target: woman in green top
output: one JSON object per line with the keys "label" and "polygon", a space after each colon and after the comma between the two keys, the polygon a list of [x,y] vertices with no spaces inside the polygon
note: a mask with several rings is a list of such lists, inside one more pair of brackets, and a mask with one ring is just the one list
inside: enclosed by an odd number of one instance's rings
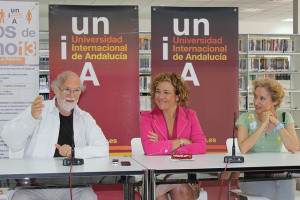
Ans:
{"label": "woman in green top", "polygon": [[296,153],[298,149],[299,143],[294,126],[294,122],[290,113],[285,112],[285,124],[283,124],[283,118],[282,111],[278,111],[277,109],[280,105],[284,97],[284,91],[281,85],[275,80],[268,78],[258,78],[253,81],[254,91],[254,102],[255,110],[241,115],[236,123],[238,127],[238,141],[240,150],[242,153],[253,152],[280,152],[283,144],[285,145],[286,149],[293,153]]}
{"label": "woman in green top", "polygon": [[[268,78],[258,78],[253,81],[254,91],[254,98],[253,102],[256,110],[242,114],[237,121],[236,125],[238,128],[238,142],[240,150],[243,154],[249,152],[280,152],[283,144],[287,150],[293,153],[296,153],[298,149],[299,143],[294,126],[294,122],[290,113],[277,110],[281,103],[284,97],[284,91],[281,85],[275,80]],[[288,180],[270,181],[246,182],[240,182],[239,185],[243,193],[245,193],[264,196],[270,199],[295,199],[295,181],[291,179]]]}

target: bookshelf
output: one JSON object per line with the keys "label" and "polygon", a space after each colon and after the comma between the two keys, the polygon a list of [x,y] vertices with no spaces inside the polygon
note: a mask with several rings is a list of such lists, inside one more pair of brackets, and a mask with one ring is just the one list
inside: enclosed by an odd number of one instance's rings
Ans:
{"label": "bookshelf", "polygon": [[241,34],[239,36],[239,108],[241,113],[246,112],[250,110],[254,110],[253,100],[252,81],[253,80],[258,77],[267,77],[278,80],[285,89],[285,97],[279,109],[287,111],[291,113],[295,121],[295,125],[298,137],[300,138],[300,58],[300,35],[285,35]]}
{"label": "bookshelf", "polygon": [[39,94],[42,95],[44,100],[48,100],[49,99],[50,89],[49,68],[49,36],[48,31],[40,31],[39,48]]}
{"label": "bookshelf", "polygon": [[140,33],[139,38],[139,83],[140,103],[140,111],[147,111],[151,110],[151,99],[150,92],[151,72],[151,37],[150,33]]}

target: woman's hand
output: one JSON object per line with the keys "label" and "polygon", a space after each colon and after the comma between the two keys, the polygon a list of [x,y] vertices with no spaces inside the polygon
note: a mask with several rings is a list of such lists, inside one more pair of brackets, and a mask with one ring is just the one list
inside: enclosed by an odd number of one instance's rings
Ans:
{"label": "woman's hand", "polygon": [[183,138],[182,138],[184,146],[185,145],[191,144],[194,143],[190,140]]}
{"label": "woman's hand", "polygon": [[152,131],[147,132],[150,133],[146,136],[151,139],[149,140],[153,142],[158,142],[159,141],[158,136],[157,134]]}
{"label": "woman's hand", "polygon": [[261,116],[261,122],[264,123],[264,122],[266,123],[270,123],[275,125],[276,126],[280,123],[271,111],[266,111],[262,113]]}
{"label": "woman's hand", "polygon": [[270,116],[270,119],[269,119],[272,124],[274,124],[274,126],[276,126],[280,124],[281,123],[277,120],[278,119],[273,116]]}
{"label": "woman's hand", "polygon": [[269,123],[270,121],[270,116],[272,115],[273,116],[272,112],[270,111],[264,111],[266,112],[262,112],[260,116],[260,120],[262,124],[265,123]]}

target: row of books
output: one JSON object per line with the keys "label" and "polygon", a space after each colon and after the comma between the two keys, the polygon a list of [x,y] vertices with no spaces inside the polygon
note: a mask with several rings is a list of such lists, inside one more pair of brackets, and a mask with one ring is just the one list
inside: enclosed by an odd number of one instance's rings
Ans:
{"label": "row of books", "polygon": [[39,49],[42,50],[48,50],[49,48],[49,40],[47,39],[40,39],[39,42]]}
{"label": "row of books", "polygon": [[39,60],[39,69],[42,70],[49,70],[49,58],[47,57],[41,57]]}
{"label": "row of books", "polygon": [[49,75],[40,75],[39,80],[39,88],[40,92],[49,92]]}
{"label": "row of books", "polygon": [[140,76],[139,79],[139,91],[141,92],[145,92],[149,93],[150,92],[151,76]]}
{"label": "row of books", "polygon": [[288,52],[286,53],[294,52],[294,41],[293,39],[289,39],[271,38],[250,38],[249,41],[249,51],[252,52],[279,52],[283,53]]}
{"label": "row of books", "polygon": [[239,95],[239,110],[247,110],[247,95]]}
{"label": "row of books", "polygon": [[150,111],[151,109],[151,96],[140,96],[140,111]]}
{"label": "row of books", "polygon": [[245,90],[246,90],[246,82],[245,77],[247,76],[239,76],[239,89],[240,91]]}
{"label": "row of books", "polygon": [[[287,90],[291,89],[291,75],[289,74],[261,74],[257,75],[249,75],[248,81],[249,83],[249,91],[252,91],[253,89],[252,81],[256,78],[261,77],[268,77],[277,80],[282,86],[285,90]],[[247,85],[246,82],[247,76],[239,76],[239,90],[241,91],[245,91],[247,90],[246,85]]]}
{"label": "row of books", "polygon": [[291,78],[290,74],[277,74],[276,73],[275,78],[282,86],[285,90],[287,90],[291,89]]}
{"label": "row of books", "polygon": [[240,58],[239,61],[239,70],[241,71],[245,71],[247,70],[247,66],[249,67],[249,71],[255,72],[260,71],[289,71],[289,58],[287,57],[251,57],[249,58]]}
{"label": "row of books", "polygon": [[140,55],[140,59],[139,57],[140,63],[139,68],[140,72],[144,72],[148,73],[151,72],[151,55],[149,54],[144,54]]}
{"label": "row of books", "polygon": [[48,93],[43,93],[39,94],[42,95],[44,101],[45,100],[49,100],[50,98],[50,94]]}
{"label": "row of books", "polygon": [[142,50],[151,50],[151,36],[149,35],[140,35],[139,38],[139,49]]}
{"label": "row of books", "polygon": [[282,86],[285,90],[287,90],[291,89],[291,75],[289,74],[260,74],[258,75],[249,75],[249,80],[248,78],[249,84],[248,82],[249,88],[249,90],[252,91],[253,87],[252,82],[255,78],[262,77],[266,77],[277,80]]}

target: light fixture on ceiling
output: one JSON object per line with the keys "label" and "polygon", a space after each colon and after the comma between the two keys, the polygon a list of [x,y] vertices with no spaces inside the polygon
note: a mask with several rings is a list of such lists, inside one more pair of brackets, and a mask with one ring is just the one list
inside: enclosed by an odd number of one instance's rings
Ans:
{"label": "light fixture on ceiling", "polygon": [[276,2],[292,2],[294,0],[269,0],[267,1]]}
{"label": "light fixture on ceiling", "polygon": [[293,22],[293,18],[288,18],[281,21],[285,22]]}
{"label": "light fixture on ceiling", "polygon": [[263,9],[257,8],[247,8],[245,9],[241,9],[240,12],[245,13],[250,13],[259,12],[263,11]]}

